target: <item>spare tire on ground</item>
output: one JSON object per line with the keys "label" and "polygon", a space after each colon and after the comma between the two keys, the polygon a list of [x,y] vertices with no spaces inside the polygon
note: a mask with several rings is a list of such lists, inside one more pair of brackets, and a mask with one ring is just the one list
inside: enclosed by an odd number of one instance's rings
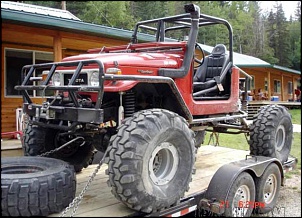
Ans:
{"label": "spare tire on ground", "polygon": [[59,212],[68,206],[70,202],[74,199],[76,191],[76,176],[74,167],[64,161],[52,158],[44,157],[9,157],[1,159],[1,189],[2,195],[1,202],[2,216],[46,216],[50,214]]}

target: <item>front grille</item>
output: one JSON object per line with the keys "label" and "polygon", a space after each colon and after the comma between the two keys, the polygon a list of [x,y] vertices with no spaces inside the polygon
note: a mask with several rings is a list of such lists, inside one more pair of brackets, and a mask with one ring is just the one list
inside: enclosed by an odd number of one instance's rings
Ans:
{"label": "front grille", "polygon": [[[86,73],[82,74],[80,74],[78,78],[76,80],[74,85],[88,85],[88,77]],[[64,74],[64,85],[68,85],[69,82],[73,75],[74,74]]]}

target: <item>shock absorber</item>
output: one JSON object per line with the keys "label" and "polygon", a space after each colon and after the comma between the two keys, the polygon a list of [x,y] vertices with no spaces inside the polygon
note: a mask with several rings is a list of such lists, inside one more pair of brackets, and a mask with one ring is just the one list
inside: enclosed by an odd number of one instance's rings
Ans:
{"label": "shock absorber", "polygon": [[128,117],[132,116],[135,111],[135,93],[132,91],[128,91],[124,94],[123,98],[124,96],[124,114],[125,118]]}
{"label": "shock absorber", "polygon": [[120,126],[122,122],[122,121],[124,118],[124,108],[122,99],[122,95],[124,94],[123,92],[119,92],[120,98],[120,105],[118,109],[118,126]]}

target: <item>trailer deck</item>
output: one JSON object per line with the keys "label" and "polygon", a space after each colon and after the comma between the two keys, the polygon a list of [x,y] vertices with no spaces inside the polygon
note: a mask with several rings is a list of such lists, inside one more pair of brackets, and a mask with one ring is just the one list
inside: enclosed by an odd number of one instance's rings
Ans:
{"label": "trailer deck", "polygon": [[[137,213],[135,211],[130,209],[114,197],[106,183],[108,178],[105,172],[107,165],[103,164],[96,175],[86,192],[76,212],[73,216],[78,217],[114,217],[131,216]],[[189,192],[186,192],[185,197],[206,189],[210,182],[212,177],[219,168],[223,165],[230,162],[244,159],[249,153],[249,151],[232,149],[218,146],[207,145],[205,146],[201,146],[198,151],[195,165],[196,169],[196,172],[193,176]],[[95,170],[98,164],[93,164],[83,170],[77,174],[77,188],[76,197],[79,195],[85,186],[89,178]],[[61,213],[50,214],[49,217],[56,217],[61,216]],[[72,207],[66,216],[69,216],[73,209]]]}

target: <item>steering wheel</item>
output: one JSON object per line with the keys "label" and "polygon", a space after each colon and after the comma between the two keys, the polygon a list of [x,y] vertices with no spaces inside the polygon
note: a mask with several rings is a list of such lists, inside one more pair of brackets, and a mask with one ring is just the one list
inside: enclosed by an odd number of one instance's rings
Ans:
{"label": "steering wheel", "polygon": [[204,60],[205,54],[203,50],[199,44],[197,43],[195,43],[195,49],[197,49],[201,51],[202,55],[202,59],[201,60],[197,58],[196,57],[194,54],[194,60],[198,65],[194,67],[197,68],[203,64]]}

